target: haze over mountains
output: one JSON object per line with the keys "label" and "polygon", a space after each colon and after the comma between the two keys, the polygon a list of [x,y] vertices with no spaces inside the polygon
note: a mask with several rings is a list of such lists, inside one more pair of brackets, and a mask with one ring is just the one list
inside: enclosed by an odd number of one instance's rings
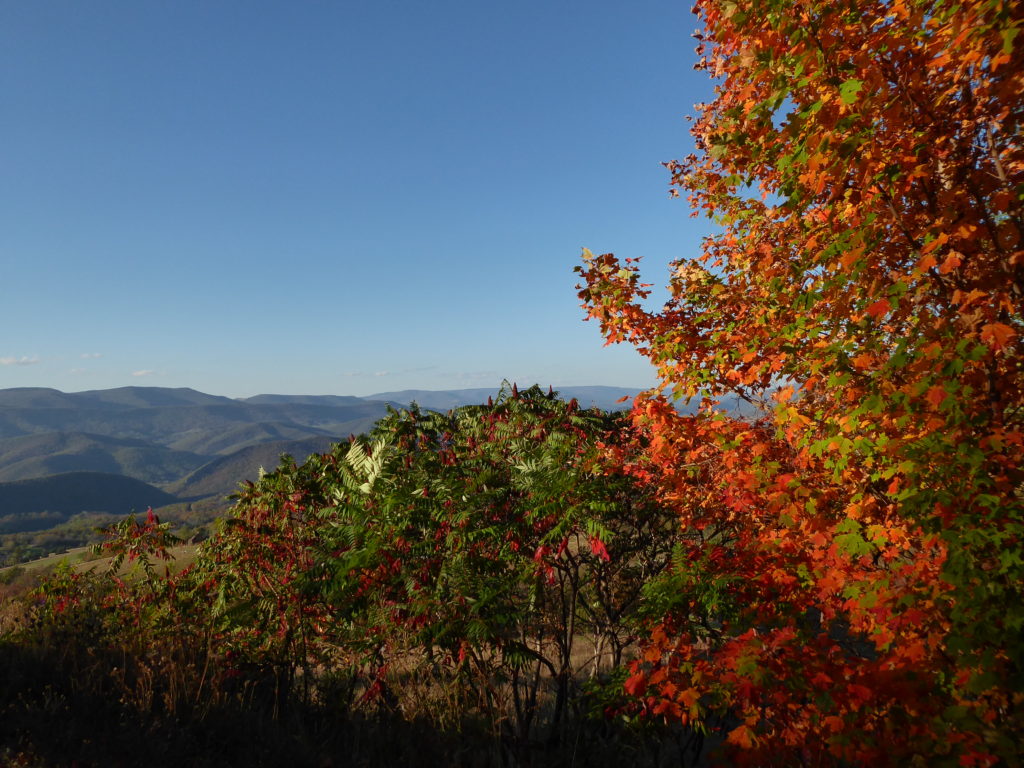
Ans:
{"label": "haze over mountains", "polygon": [[[243,480],[255,480],[261,467],[273,469],[284,452],[301,461],[313,453],[328,451],[331,444],[367,430],[392,407],[405,407],[415,400],[423,409],[442,410],[484,402],[498,391],[488,388],[439,391],[409,390],[361,397],[330,395],[262,395],[236,400],[186,388],[128,387],[70,393],[44,388],[0,389],[0,517],[48,511],[66,516],[85,509],[122,514],[151,505],[223,497],[235,491]],[[606,409],[627,407],[617,400],[635,395],[640,389],[591,386],[559,389],[561,396]],[[83,488],[80,500],[75,497],[76,482]],[[102,490],[105,483],[111,490],[106,498]]]}

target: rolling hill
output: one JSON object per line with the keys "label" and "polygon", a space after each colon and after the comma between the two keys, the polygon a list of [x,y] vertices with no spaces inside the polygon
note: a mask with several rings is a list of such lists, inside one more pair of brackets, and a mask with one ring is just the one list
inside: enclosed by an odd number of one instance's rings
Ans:
{"label": "rolling hill", "polygon": [[[46,388],[0,389],[0,555],[12,561],[85,541],[100,519],[111,519],[154,506],[172,520],[202,526],[223,512],[227,498],[246,480],[256,480],[261,466],[269,471],[277,467],[284,452],[301,462],[310,454],[328,451],[333,443],[366,431],[392,407],[404,407],[414,401],[424,408],[444,411],[463,405],[482,403],[497,394],[497,387],[440,391],[410,390],[367,396],[261,394],[240,400],[217,396],[186,388],[127,387],[70,393]],[[611,387],[566,387],[559,391],[563,398],[575,398],[585,407],[593,405],[608,409],[629,407],[618,399],[633,396],[640,390]]]}
{"label": "rolling hill", "polygon": [[[404,407],[415,401],[421,408],[435,410],[447,410],[466,405],[481,404],[497,394],[497,388],[470,388],[454,390],[407,390],[387,392],[370,395],[367,399],[400,403]],[[627,388],[604,386],[569,386],[554,388],[562,400],[569,400],[574,398],[584,407],[598,407],[605,410],[620,410],[630,408],[630,402],[618,402],[621,397],[634,398],[641,390],[637,388]]]}
{"label": "rolling hill", "polygon": [[145,441],[76,432],[47,432],[4,439],[0,439],[0,483],[69,472],[84,471],[123,475],[152,483],[172,482],[210,460],[213,456],[155,445]]}
{"label": "rolling hill", "polygon": [[270,472],[277,467],[282,454],[290,455],[301,464],[310,454],[327,452],[337,440],[321,437],[295,441],[283,441],[263,443],[244,448],[224,457],[220,457],[204,465],[179,481],[167,487],[167,491],[174,494],[180,501],[188,501],[216,496],[225,497],[237,491],[240,484],[247,480],[254,481],[258,478],[260,467]]}
{"label": "rolling hill", "polygon": [[64,474],[5,483],[0,483],[0,530],[33,530],[24,526],[26,520],[37,519],[44,523],[39,528],[47,528],[72,516],[81,512],[104,512],[119,515],[176,502],[175,497],[143,482],[119,475],[87,472],[74,472]]}
{"label": "rolling hill", "polygon": [[[293,441],[317,437],[336,437],[366,430],[386,412],[387,404],[370,399],[338,396],[301,397],[266,395],[239,401],[186,389],[127,387],[118,389],[68,393],[42,388],[0,389],[0,440],[52,433],[84,433],[95,439],[106,438],[143,442],[151,445],[206,457],[228,454],[261,442]],[[79,467],[70,460],[60,468],[91,470],[96,466],[92,459],[84,459]],[[175,480],[199,466],[195,463],[179,473]],[[155,477],[160,473],[155,469],[135,476]]]}
{"label": "rolling hill", "polygon": [[[56,476],[66,485],[68,473],[98,473],[122,476],[157,485],[183,498],[221,497],[234,491],[244,479],[253,479],[260,466],[273,468],[281,453],[290,453],[300,459],[352,434],[365,432],[392,407],[402,407],[414,402],[427,409],[444,410],[483,402],[498,393],[496,387],[438,391],[406,390],[368,396],[264,394],[238,399],[206,394],[190,388],[124,387],[68,393],[48,388],[16,388],[0,390],[0,483]],[[594,405],[607,409],[629,407],[618,399],[634,396],[639,390],[614,387],[562,387],[562,398],[576,398],[584,407]]]}

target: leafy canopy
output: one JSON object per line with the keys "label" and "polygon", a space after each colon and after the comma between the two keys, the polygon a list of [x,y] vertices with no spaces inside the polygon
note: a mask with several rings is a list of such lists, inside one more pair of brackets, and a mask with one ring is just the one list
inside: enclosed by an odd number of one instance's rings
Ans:
{"label": "leafy canopy", "polygon": [[[696,154],[669,165],[675,190],[720,225],[697,257],[672,264],[669,303],[649,312],[636,264],[584,253],[581,299],[610,342],[632,342],[657,366],[665,389],[678,398],[706,398],[699,417],[682,417],[656,397],[637,406],[635,420],[652,435],[646,463],[639,467],[676,506],[684,523],[709,532],[690,556],[703,575],[685,582],[630,684],[635,693],[692,715],[723,707],[741,719],[728,738],[757,764],[795,759],[901,762],[916,754],[945,754],[955,764],[989,764],[1014,757],[1021,730],[1024,594],[1022,482],[1022,333],[1024,161],[1024,49],[1021,4],[994,0],[863,2],[698,0],[700,68],[718,80],[714,101],[696,108]],[[728,393],[771,406],[772,417],[748,424],[715,412],[714,399]]]}

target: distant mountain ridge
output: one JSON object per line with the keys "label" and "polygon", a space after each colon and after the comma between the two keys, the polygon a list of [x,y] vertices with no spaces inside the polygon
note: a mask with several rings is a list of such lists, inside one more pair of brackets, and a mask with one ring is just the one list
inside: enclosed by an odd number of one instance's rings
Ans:
{"label": "distant mountain ridge", "polygon": [[[422,408],[434,410],[447,410],[465,405],[480,404],[497,395],[499,390],[495,388],[470,388],[451,390],[421,390],[415,389],[378,393],[366,397],[371,400],[396,402],[406,406],[415,401]],[[561,399],[566,400],[576,399],[583,407],[596,407],[606,410],[621,410],[630,408],[632,399],[643,390],[639,388],[629,388],[592,385],[594,386],[577,386],[553,387]],[[619,402],[623,398],[627,398],[626,402]]]}
{"label": "distant mountain ridge", "polygon": [[[498,388],[476,388],[453,390],[405,390],[368,396],[263,394],[237,399],[212,395],[189,388],[125,387],[68,393],[49,388],[13,388],[0,390],[0,485],[40,478],[62,478],[51,483],[63,493],[69,483],[68,472],[121,476],[161,487],[172,499],[224,498],[246,480],[255,479],[260,466],[272,470],[283,452],[303,461],[310,453],[327,451],[332,443],[369,430],[391,408],[402,408],[414,402],[427,409],[445,411],[465,405],[482,403],[498,394]],[[618,399],[634,396],[641,390],[598,386],[560,388],[562,398],[575,398],[585,407],[626,408]],[[116,493],[105,507],[121,507],[120,497]],[[39,503],[51,497],[38,485]],[[145,507],[151,497],[142,495],[135,506]]]}
{"label": "distant mountain ridge", "polygon": [[210,405],[236,402],[230,398],[206,394],[190,388],[137,387],[130,386],[103,390],[92,390],[69,393],[50,388],[16,388],[0,389],[0,408],[10,407],[33,408],[80,408],[86,406],[115,408],[166,407],[170,405]]}
{"label": "distant mountain ridge", "polygon": [[[55,476],[25,480],[0,484],[0,533],[6,528],[13,530],[26,530],[21,520],[45,512],[56,515],[58,520],[69,517],[84,511],[103,512],[126,515],[133,511],[142,511],[149,507],[159,507],[177,501],[174,496],[135,479],[117,475],[88,472],[73,472]],[[54,524],[51,519],[43,528]]]}
{"label": "distant mountain ridge", "polygon": [[160,446],[143,440],[105,436],[79,432],[45,432],[0,440],[0,483],[76,471],[98,472],[136,477],[153,482],[170,482],[211,460],[213,456]]}
{"label": "distant mountain ridge", "polygon": [[255,405],[278,405],[283,404],[321,406],[354,406],[370,400],[376,400],[385,398],[330,395],[294,395],[263,394],[245,398],[239,398],[239,402]]}
{"label": "distant mountain ridge", "polygon": [[312,454],[328,452],[337,441],[329,438],[309,438],[304,440],[270,442],[249,446],[227,456],[219,457],[200,467],[166,489],[180,500],[189,501],[216,496],[223,498],[237,491],[243,482],[258,480],[260,467],[269,472],[277,468],[283,454],[292,456],[300,464]]}
{"label": "distant mountain ridge", "polygon": [[[0,477],[9,462],[3,461],[4,452],[14,449],[7,443],[9,439],[51,433],[79,433],[101,438],[142,441],[156,447],[194,454],[202,460],[228,454],[257,443],[324,437],[342,438],[353,432],[365,431],[386,412],[387,404],[366,398],[331,396],[325,398],[266,395],[240,400],[206,394],[188,388],[128,387],[116,389],[66,393],[51,389],[25,388],[0,390]],[[164,473],[146,474],[145,468],[138,468],[132,475],[148,481],[165,481]],[[176,480],[199,465],[182,467]]]}

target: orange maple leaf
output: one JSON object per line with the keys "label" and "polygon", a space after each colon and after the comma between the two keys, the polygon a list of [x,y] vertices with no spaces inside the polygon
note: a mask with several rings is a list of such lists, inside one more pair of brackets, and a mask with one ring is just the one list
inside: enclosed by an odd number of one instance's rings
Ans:
{"label": "orange maple leaf", "polygon": [[959,267],[962,263],[962,255],[958,252],[952,250],[939,267],[939,272],[942,274],[947,274]]}
{"label": "orange maple leaf", "polygon": [[678,698],[688,709],[692,709],[697,703],[700,697],[699,693],[696,689],[690,688],[683,691]]}
{"label": "orange maple leaf", "polygon": [[947,396],[946,390],[942,387],[937,385],[929,388],[925,397],[926,400],[933,410],[937,410],[945,400]]}
{"label": "orange maple leaf", "polygon": [[730,732],[727,737],[727,742],[737,745],[744,749],[751,749],[755,744],[755,736],[752,728],[746,724],[742,724]]}
{"label": "orange maple leaf", "polygon": [[1008,345],[1012,339],[1017,335],[1014,329],[1002,323],[995,322],[986,325],[982,328],[981,335],[981,340],[995,351]]}
{"label": "orange maple leaf", "polygon": [[842,718],[837,716],[829,716],[824,719],[823,723],[826,728],[834,732],[838,732],[844,729],[844,722]]}

